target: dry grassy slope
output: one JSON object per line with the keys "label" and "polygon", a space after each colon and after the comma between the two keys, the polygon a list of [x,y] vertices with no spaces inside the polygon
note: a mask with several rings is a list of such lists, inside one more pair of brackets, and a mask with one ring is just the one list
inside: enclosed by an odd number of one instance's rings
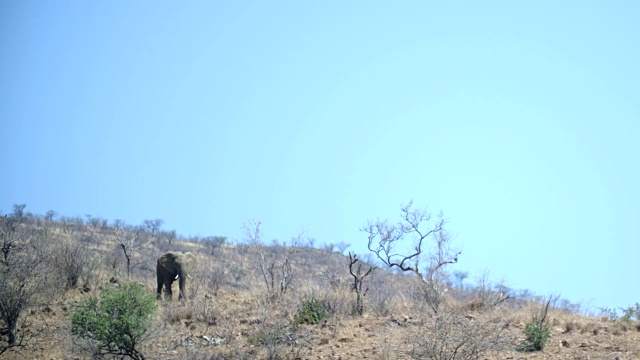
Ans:
{"label": "dry grassy slope", "polygon": [[[310,248],[267,247],[263,249],[269,263],[274,262],[278,281],[284,256],[290,260],[292,271],[292,282],[286,294],[269,298],[254,252],[249,247],[225,245],[211,253],[204,244],[177,241],[172,245],[159,241],[147,246],[134,260],[133,279],[144,284],[150,292],[155,292],[155,259],[166,250],[192,251],[198,254],[199,264],[188,290],[191,298],[186,302],[161,302],[155,327],[142,348],[150,359],[213,359],[220,358],[241,359],[266,358],[277,355],[284,358],[321,359],[407,359],[422,336],[423,323],[431,318],[415,296],[415,282],[411,276],[393,274],[380,270],[366,280],[370,289],[367,295],[366,314],[362,317],[350,316],[355,295],[349,290],[352,279],[348,272],[347,259],[343,255]],[[88,292],[77,289],[67,291],[63,297],[31,310],[26,333],[43,331],[25,347],[9,351],[1,356],[8,359],[84,359],[92,357],[75,345],[69,333],[68,310],[79,301],[99,294],[100,288],[113,285],[108,280],[113,277],[122,282],[124,275],[124,262],[110,230],[76,226],[72,229],[56,226],[48,232],[53,242],[69,241],[87,247],[92,266]],[[487,354],[486,359],[640,359],[640,332],[635,328],[629,328],[609,322],[553,310],[549,317],[554,331],[544,352],[525,354],[510,350]],[[334,313],[331,318],[317,325],[290,326],[300,301],[310,296],[326,299]],[[514,346],[522,336],[522,330],[529,317],[529,308],[517,310],[507,304],[491,314],[493,321],[504,327],[504,334]],[[277,335],[276,340],[268,335]],[[483,315],[474,314],[478,319]]]}

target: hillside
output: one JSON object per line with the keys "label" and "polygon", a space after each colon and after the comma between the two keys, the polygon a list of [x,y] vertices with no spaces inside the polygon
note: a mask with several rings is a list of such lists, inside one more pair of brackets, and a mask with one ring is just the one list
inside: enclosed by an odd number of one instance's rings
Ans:
{"label": "hillside", "polygon": [[[131,280],[142,284],[149,293],[156,293],[156,260],[167,251],[190,251],[196,255],[198,262],[187,284],[187,301],[160,300],[152,329],[140,347],[147,359],[382,359],[440,358],[459,350],[455,358],[510,359],[640,359],[640,325],[631,321],[620,321],[586,316],[555,307],[550,308],[546,319],[551,327],[551,335],[543,351],[516,352],[524,336],[523,330],[533,314],[539,313],[544,304],[530,299],[520,299],[501,293],[488,283],[472,290],[447,289],[436,315],[428,305],[422,283],[412,274],[397,274],[378,267],[363,279],[364,313],[357,316],[354,278],[349,272],[350,257],[330,250],[313,248],[303,242],[266,246],[258,241],[246,244],[229,244],[222,238],[209,238],[190,241],[152,227],[113,226],[104,221],[88,221],[31,216],[22,218],[15,230],[16,237],[10,237],[6,231],[3,239],[14,241],[10,251],[33,254],[29,259],[39,259],[29,285],[46,278],[45,286],[39,288],[44,296],[36,296],[32,305],[25,308],[17,330],[18,336],[28,340],[25,346],[10,348],[0,356],[7,359],[89,359],[93,356],[84,343],[71,335],[70,314],[76,306],[91,297],[99,296],[103,288],[120,286],[127,278],[127,262],[122,249],[122,243],[130,245]],[[316,324],[300,323],[300,308],[316,301],[328,315]],[[371,266],[359,260],[353,267],[362,264],[361,277]],[[2,345],[6,344],[8,331],[2,331]],[[173,285],[174,294],[178,293],[176,281]]]}

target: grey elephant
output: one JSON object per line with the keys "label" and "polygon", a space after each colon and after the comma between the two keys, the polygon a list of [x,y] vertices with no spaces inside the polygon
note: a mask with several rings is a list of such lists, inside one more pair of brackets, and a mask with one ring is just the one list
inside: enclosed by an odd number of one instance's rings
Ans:
{"label": "grey elephant", "polygon": [[165,300],[172,300],[172,283],[177,279],[179,283],[179,299],[185,298],[185,286],[187,278],[192,278],[189,274],[192,271],[196,264],[196,260],[195,255],[190,252],[183,253],[181,252],[168,252],[157,259],[157,299],[161,299],[161,294],[163,286],[165,287]]}

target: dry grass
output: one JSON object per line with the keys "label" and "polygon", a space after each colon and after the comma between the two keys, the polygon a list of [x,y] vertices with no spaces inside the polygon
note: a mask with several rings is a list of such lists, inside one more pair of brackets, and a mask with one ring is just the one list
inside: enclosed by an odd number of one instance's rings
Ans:
{"label": "dry grass", "polygon": [[[187,301],[160,302],[155,325],[148,341],[141,348],[151,359],[302,359],[338,358],[347,359],[382,359],[435,358],[434,351],[464,342],[466,353],[488,359],[522,358],[555,359],[575,358],[624,359],[640,358],[640,332],[635,324],[609,321],[554,309],[549,312],[552,334],[545,351],[531,355],[515,352],[515,346],[522,337],[524,326],[530,319],[533,304],[505,302],[496,307],[485,308],[469,304],[476,298],[476,294],[453,294],[439,316],[434,316],[420,300],[414,277],[377,270],[364,283],[369,289],[365,297],[364,316],[354,316],[355,295],[346,256],[317,249],[300,247],[289,253],[292,271],[290,289],[284,294],[269,293],[252,253],[244,246],[222,245],[212,254],[201,244],[175,240],[171,249],[196,252],[199,262],[193,279],[187,286]],[[68,290],[50,302],[29,311],[26,331],[42,331],[28,346],[3,353],[4,358],[90,359],[92,355],[80,352],[69,333],[69,314],[74,305],[90,296],[96,296],[112,280],[124,282],[124,263],[115,248],[115,239],[106,229],[85,227],[80,235],[61,226],[52,229],[51,233],[65,241],[75,241],[88,249],[88,265],[84,270],[87,286]],[[134,259],[133,280],[141,282],[151,293],[156,291],[155,262],[168,245],[159,242],[142,250]],[[295,324],[295,315],[304,300],[312,297],[322,300],[331,316],[315,325]],[[279,246],[265,249],[273,259],[278,259],[287,249]]]}

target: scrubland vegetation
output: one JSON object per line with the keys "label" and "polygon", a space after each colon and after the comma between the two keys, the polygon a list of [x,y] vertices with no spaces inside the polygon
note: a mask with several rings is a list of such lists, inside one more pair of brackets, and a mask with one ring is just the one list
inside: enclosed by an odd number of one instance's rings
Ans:
{"label": "scrubland vegetation", "polygon": [[[138,226],[93,217],[67,218],[50,211],[42,217],[25,212],[25,205],[16,205],[12,213],[0,217],[0,358],[83,359],[105,357],[128,357],[136,359],[526,359],[629,359],[640,358],[640,304],[619,310],[603,309],[598,313],[555,297],[541,297],[494,282],[486,275],[473,276],[456,270],[456,262],[465,260],[448,238],[444,220],[410,205],[401,209],[399,218],[366,223],[357,242],[368,243],[369,254],[346,253],[349,244],[315,246],[315,242],[303,232],[294,233],[290,239],[267,243],[259,221],[244,223],[245,237],[233,243],[222,235],[188,239],[162,229],[162,220],[148,220]],[[167,251],[189,251],[195,253],[199,263],[187,284],[187,300],[155,301],[157,258]]]}

